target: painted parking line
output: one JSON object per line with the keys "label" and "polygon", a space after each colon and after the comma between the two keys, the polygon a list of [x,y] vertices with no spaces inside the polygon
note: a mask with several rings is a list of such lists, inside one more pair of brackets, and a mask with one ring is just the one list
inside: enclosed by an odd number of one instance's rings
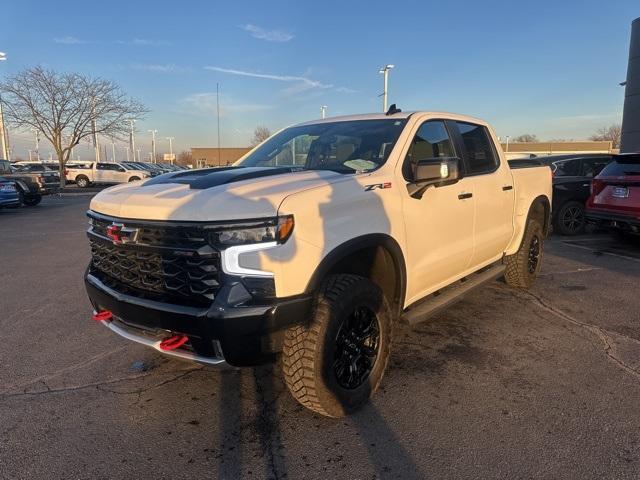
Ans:
{"label": "painted parking line", "polygon": [[615,241],[608,239],[598,239],[595,241],[590,241],[586,239],[579,239],[581,240],[562,241],[563,244],[568,246],[601,254],[631,260],[635,262],[640,262],[640,249],[634,247],[630,245],[619,245],[615,243]]}

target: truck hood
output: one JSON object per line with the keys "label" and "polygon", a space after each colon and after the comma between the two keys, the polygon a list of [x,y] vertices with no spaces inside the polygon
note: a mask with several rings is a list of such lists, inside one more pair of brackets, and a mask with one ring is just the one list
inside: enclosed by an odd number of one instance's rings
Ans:
{"label": "truck hood", "polygon": [[293,167],[227,167],[170,173],[142,182],[135,182],[116,186],[103,190],[92,199],[90,207],[93,211],[115,217],[129,219],[192,221],[221,221],[275,216],[282,201],[288,196],[301,191],[337,182],[347,176],[331,171],[306,171]]}

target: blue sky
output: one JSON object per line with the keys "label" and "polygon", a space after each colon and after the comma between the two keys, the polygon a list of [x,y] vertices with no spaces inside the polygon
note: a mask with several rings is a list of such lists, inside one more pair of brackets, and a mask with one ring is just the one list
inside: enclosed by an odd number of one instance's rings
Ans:
{"label": "blue sky", "polygon": [[[445,110],[477,116],[490,121],[501,136],[534,133],[542,139],[561,138],[584,139],[600,126],[620,121],[624,91],[617,83],[625,79],[631,21],[640,14],[637,0],[603,1],[417,1],[238,1],[232,2],[198,1],[181,2],[111,1],[99,8],[85,1],[39,2],[20,0],[3,5],[0,49],[8,58],[0,64],[0,77],[37,64],[63,71],[78,71],[115,80],[130,94],[152,109],[147,118],[138,124],[138,143],[149,152],[150,128],[158,129],[158,151],[167,149],[166,135],[176,137],[174,150],[216,145],[215,84],[220,83],[222,146],[246,146],[255,126],[264,125],[274,130],[290,124],[318,117],[320,105],[327,105],[329,115],[380,111],[381,76],[376,71],[386,63],[396,64],[390,76],[390,102],[406,110]],[[25,156],[32,136],[13,132],[14,154]]]}

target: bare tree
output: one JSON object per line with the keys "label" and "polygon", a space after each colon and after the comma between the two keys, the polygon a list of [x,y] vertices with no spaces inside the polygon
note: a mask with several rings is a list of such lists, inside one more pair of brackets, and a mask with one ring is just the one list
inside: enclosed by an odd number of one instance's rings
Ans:
{"label": "bare tree", "polygon": [[612,141],[612,148],[619,148],[621,136],[621,124],[612,124],[612,125],[599,128],[594,134],[590,136],[590,140],[595,141]]}
{"label": "bare tree", "polygon": [[188,166],[193,164],[193,160],[191,151],[186,150],[181,152],[177,155],[176,163],[179,165],[184,166]]}
{"label": "bare tree", "polygon": [[538,137],[534,134],[522,134],[512,139],[512,142],[521,143],[519,142],[526,143],[533,143],[538,142]]}
{"label": "bare tree", "polygon": [[250,146],[254,147],[255,146],[261,143],[265,140],[271,136],[271,132],[267,127],[263,126],[258,126],[254,131]]}
{"label": "bare tree", "polygon": [[99,135],[122,139],[126,138],[131,120],[142,118],[148,111],[141,103],[128,97],[115,82],[76,73],[62,73],[38,67],[28,69],[9,77],[0,84],[7,120],[18,129],[36,128],[53,146],[59,161],[61,188],[65,184],[64,166],[69,158],[72,148],[95,133]]}

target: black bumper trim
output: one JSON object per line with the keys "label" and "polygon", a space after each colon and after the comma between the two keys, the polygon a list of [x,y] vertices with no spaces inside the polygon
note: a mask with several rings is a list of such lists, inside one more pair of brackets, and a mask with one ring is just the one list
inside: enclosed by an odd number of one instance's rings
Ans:
{"label": "black bumper trim", "polygon": [[138,328],[154,330],[165,330],[189,336],[198,354],[207,356],[211,354],[213,340],[219,341],[225,358],[230,365],[237,366],[257,365],[273,359],[276,353],[280,350],[283,331],[288,327],[305,323],[311,307],[312,297],[308,295],[275,299],[260,305],[234,305],[227,299],[233,297],[233,290],[239,284],[223,285],[210,308],[197,308],[163,303],[123,294],[108,287],[88,272],[85,277],[85,287],[95,310],[108,310],[128,324]]}
{"label": "black bumper trim", "polygon": [[585,217],[588,221],[595,222],[604,222],[611,223],[613,222],[625,224],[633,226],[640,227],[640,219],[630,215],[621,214],[613,213],[591,210],[587,209],[585,212]]}

